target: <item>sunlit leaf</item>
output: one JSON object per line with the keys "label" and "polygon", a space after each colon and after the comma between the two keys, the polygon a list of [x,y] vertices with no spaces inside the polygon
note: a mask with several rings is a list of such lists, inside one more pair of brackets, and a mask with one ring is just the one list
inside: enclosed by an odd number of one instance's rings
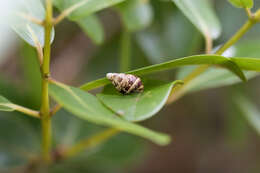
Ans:
{"label": "sunlit leaf", "polygon": [[90,15],[90,16],[79,19],[75,21],[75,22],[79,24],[79,25],[86,34],[97,44],[101,44],[104,40],[104,32],[103,27],[101,23],[98,18],[94,15]]}
{"label": "sunlit leaf", "polygon": [[125,2],[118,5],[118,9],[121,15],[123,23],[128,31],[135,31],[140,30],[144,28],[149,25],[152,21],[153,16],[153,12],[151,7],[149,3],[149,1],[139,0],[129,0]]}
{"label": "sunlit leaf", "polygon": [[[41,0],[25,0],[27,1],[21,0],[14,0],[14,5],[15,5],[14,9],[11,13],[10,16],[10,20],[6,20],[9,22],[7,24],[24,40],[28,43],[33,46],[35,46],[32,34],[28,28],[29,27],[30,27],[34,34],[37,36],[38,40],[43,47],[44,43],[44,28],[30,21],[24,17],[22,16],[30,16],[35,18],[39,20],[44,20],[45,16],[45,10]],[[54,28],[52,31],[51,42],[53,41],[54,37]]]}
{"label": "sunlit leaf", "polygon": [[221,28],[220,23],[214,11],[211,6],[210,2],[207,0],[172,0],[176,5],[184,14],[197,28],[205,36],[211,36],[212,38],[216,38],[220,35],[221,31]]}
{"label": "sunlit leaf", "polygon": [[143,127],[133,123],[124,120],[116,115],[111,111],[103,106],[98,99],[94,96],[77,88],[67,86],[59,83],[60,84],[50,84],[50,93],[52,97],[66,109],[80,118],[89,122],[100,125],[113,127],[121,130],[127,132],[149,139],[154,142],[161,145],[165,145],[169,143],[171,139],[167,135],[155,132]]}
{"label": "sunlit leaf", "polygon": [[13,111],[16,110],[12,107],[12,103],[8,100],[2,96],[0,96],[0,111]]}
{"label": "sunlit leaf", "polygon": [[[145,87],[144,92],[127,95],[123,95],[118,92],[113,85],[108,85],[104,88],[103,92],[97,95],[98,99],[100,99],[105,105],[123,118],[129,121],[141,121],[149,118],[154,115],[162,108],[166,101],[175,82],[164,82],[152,80],[148,80],[143,83],[144,87]],[[177,81],[177,83],[181,81]]]}
{"label": "sunlit leaf", "polygon": [[237,107],[246,118],[251,126],[256,130],[259,135],[260,135],[260,112],[256,105],[254,104],[245,97],[246,96],[241,95],[237,95],[234,100],[237,106]]}
{"label": "sunlit leaf", "polygon": [[254,3],[254,1],[252,0],[227,0],[234,6],[240,8],[252,8]]}

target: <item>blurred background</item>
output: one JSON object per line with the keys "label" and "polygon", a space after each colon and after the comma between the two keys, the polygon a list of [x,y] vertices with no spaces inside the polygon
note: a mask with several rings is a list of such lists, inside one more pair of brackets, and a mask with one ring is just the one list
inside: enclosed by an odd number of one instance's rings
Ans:
{"label": "blurred background", "polygon": [[[164,107],[156,116],[142,123],[144,126],[170,134],[173,139],[172,143],[165,147],[159,147],[141,138],[123,133],[114,137],[98,147],[74,157],[51,166],[49,172],[54,173],[72,172],[77,173],[85,172],[98,173],[147,173],[167,172],[196,173],[218,172],[255,173],[260,172],[260,137],[260,108],[260,94],[259,90],[260,78],[253,74],[248,74],[255,77],[247,83],[240,83],[227,72],[220,69],[210,69],[199,82],[195,81],[185,96],[173,103]],[[104,41],[89,37],[89,34],[82,25],[66,20],[55,28],[55,37],[52,47],[51,72],[54,78],[67,84],[77,86],[86,82],[103,77],[109,72],[120,72],[120,63],[122,35],[125,31],[124,21],[118,8],[109,8],[96,13],[104,32]],[[148,7],[146,17],[151,18],[145,27],[129,34],[131,41],[131,69],[137,68],[170,60],[175,58],[204,53],[204,38],[200,33],[172,2],[168,1],[151,0]],[[0,93],[13,102],[34,109],[38,109],[40,105],[40,97],[41,83],[36,50],[17,36],[15,32],[0,22]],[[25,165],[40,153],[40,122],[15,112],[13,113],[0,112],[0,172],[20,171],[27,169]],[[103,129],[94,125],[83,122],[62,109],[53,119],[54,147],[68,146]],[[235,8],[225,0],[210,1],[222,26],[222,32],[220,37],[213,42],[215,46],[222,44],[236,32],[248,18],[242,9]],[[260,58],[260,25],[256,25],[232,48],[226,53],[233,56],[251,57]],[[192,67],[157,74],[152,77],[168,80],[181,79]],[[0,15],[4,17],[6,6],[1,6]],[[260,1],[256,0],[254,10],[260,7]],[[58,14],[59,9],[55,7],[55,14]]]}

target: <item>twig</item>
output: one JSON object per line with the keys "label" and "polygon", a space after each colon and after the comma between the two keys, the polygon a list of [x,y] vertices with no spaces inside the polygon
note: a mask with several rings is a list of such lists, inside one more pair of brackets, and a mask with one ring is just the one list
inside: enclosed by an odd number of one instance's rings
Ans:
{"label": "twig", "polygon": [[10,103],[5,103],[7,104],[2,103],[1,105],[0,103],[0,106],[4,106],[12,108],[12,109],[25,114],[35,118],[40,118],[40,112],[38,111],[33,110],[22,106]]}
{"label": "twig", "polygon": [[74,11],[89,1],[90,0],[83,0],[79,2],[66,9],[63,11],[62,12],[62,13],[53,20],[53,24],[56,25],[60,22],[66,17],[68,16]]}

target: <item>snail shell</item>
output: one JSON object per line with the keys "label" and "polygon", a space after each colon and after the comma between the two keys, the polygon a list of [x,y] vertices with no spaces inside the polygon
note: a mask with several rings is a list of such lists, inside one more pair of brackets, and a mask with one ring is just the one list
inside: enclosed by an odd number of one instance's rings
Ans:
{"label": "snail shell", "polygon": [[123,94],[128,94],[132,92],[142,92],[144,88],[144,87],[140,78],[134,75],[121,73],[107,73],[106,77],[111,81],[112,81],[112,83],[119,92]]}

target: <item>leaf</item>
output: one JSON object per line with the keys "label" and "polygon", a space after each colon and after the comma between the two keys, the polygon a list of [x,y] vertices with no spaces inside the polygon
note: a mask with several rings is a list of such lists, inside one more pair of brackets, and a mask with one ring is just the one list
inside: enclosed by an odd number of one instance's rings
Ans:
{"label": "leaf", "polygon": [[153,80],[148,80],[143,83],[144,87],[145,87],[144,92],[127,95],[123,95],[118,92],[113,85],[107,85],[101,93],[96,95],[105,105],[123,118],[129,121],[142,121],[149,118],[155,114],[163,107],[167,100],[172,88],[176,84],[180,84],[180,81],[172,82],[165,82]]}
{"label": "leaf", "polygon": [[68,17],[69,20],[76,22],[91,39],[97,44],[101,44],[104,40],[104,30],[102,25],[98,18],[93,14],[98,11],[99,11],[114,5],[123,1],[125,0],[98,0],[100,1],[92,0],[73,0],[75,1],[67,0],[54,0],[54,4],[60,11],[77,6],[79,7],[70,15]]}
{"label": "leaf", "polygon": [[[223,86],[226,86],[234,84],[241,82],[241,80],[239,80],[231,73],[230,72],[223,69],[210,69],[205,72],[196,78],[189,82],[189,84],[184,87],[185,92],[192,92],[201,90],[206,89],[215,88]],[[252,41],[248,41],[240,43],[233,47],[227,50],[224,54],[224,56],[236,56],[237,58],[231,58],[238,66],[244,70],[260,71],[259,70],[259,59],[257,58],[238,58],[240,57],[246,56],[255,57],[260,57],[260,53],[259,51],[260,47],[259,40],[250,40]],[[182,79],[190,73],[195,68],[190,68],[184,67],[178,72],[177,77],[178,79]],[[259,75],[259,73],[249,71],[251,72],[245,72],[247,79],[250,79],[258,75]]]}
{"label": "leaf", "polygon": [[113,127],[129,133],[144,137],[160,145],[165,145],[169,143],[171,139],[167,135],[155,132],[136,124],[127,121],[117,116],[101,104],[96,97],[77,88],[71,87],[58,83],[50,84],[50,93],[53,98],[66,109],[80,118],[95,124],[100,125]]}
{"label": "leaf", "polygon": [[[40,20],[43,20],[45,17],[45,10],[41,1],[42,0],[15,0],[14,5],[15,3],[15,7],[14,9],[10,15],[10,20],[7,20],[10,27],[24,40],[28,43],[33,46],[35,46],[33,39],[32,33],[28,30],[28,27],[30,27],[35,35],[36,35],[39,41],[42,46],[44,45],[44,29],[43,27],[33,23],[21,16],[24,16],[22,15],[31,16]],[[51,43],[54,39],[54,30],[53,28],[51,38]]]}
{"label": "leaf", "polygon": [[69,18],[72,20],[75,20],[83,18],[88,16],[96,12],[112,6],[124,1],[125,0],[72,0],[54,0],[54,5],[61,11],[62,11],[73,6],[77,4],[78,8],[70,14]]}
{"label": "leaf", "polygon": [[238,8],[252,8],[254,4],[253,0],[228,0],[232,5]]}
{"label": "leaf", "polygon": [[149,25],[152,21],[153,17],[153,13],[151,5],[150,6],[149,1],[139,0],[128,0],[123,3],[119,4],[117,9],[119,10],[122,20],[127,30],[133,32],[143,29]]}
{"label": "leaf", "polygon": [[0,96],[0,111],[6,111],[10,112],[16,110],[12,107],[12,103],[8,100],[2,96]]}
{"label": "leaf", "polygon": [[[155,73],[156,72],[168,70],[183,66],[192,65],[200,65],[204,64],[215,65],[219,65],[228,69],[239,77],[242,81],[243,81],[247,80],[243,73],[240,69],[240,67],[233,62],[231,58],[227,58],[222,56],[216,55],[194,55],[196,56],[191,56],[177,59],[173,60],[163,63],[149,66],[137,69],[132,71],[127,72],[125,73],[134,74],[140,76],[147,74]],[[85,84],[80,87],[84,90],[90,90],[107,84],[111,81],[105,78],[102,78]],[[255,59],[255,61],[260,62],[260,60],[259,59]]]}
{"label": "leaf", "polygon": [[75,21],[82,29],[86,34],[87,35],[97,44],[101,44],[104,40],[105,36],[104,37],[104,32],[103,27],[97,16],[93,15],[90,15],[90,16],[79,19]]}
{"label": "leaf", "polygon": [[206,38],[209,34],[213,39],[218,38],[221,32],[221,28],[220,23],[208,0],[172,0],[176,5],[184,14],[197,28]]}
{"label": "leaf", "polygon": [[237,95],[234,100],[237,106],[237,107],[245,117],[248,121],[251,126],[256,130],[259,135],[260,135],[260,114],[259,110],[258,110],[256,105],[255,105],[244,96],[242,95]]}
{"label": "leaf", "polygon": [[[202,74],[198,77],[189,82],[184,88],[183,86],[183,92],[187,93],[189,92],[193,92],[197,91],[202,90],[213,88],[217,88],[219,87],[231,85],[241,82],[241,80],[240,80],[230,72],[224,69],[209,69],[204,73]],[[250,79],[254,77],[260,73],[248,71],[244,73],[247,79]],[[181,77],[180,75],[177,75],[178,80],[179,79],[183,79],[185,77]]]}
{"label": "leaf", "polygon": [[236,63],[239,67],[245,70],[256,71],[260,71],[260,59],[254,58],[232,58],[231,60]]}

